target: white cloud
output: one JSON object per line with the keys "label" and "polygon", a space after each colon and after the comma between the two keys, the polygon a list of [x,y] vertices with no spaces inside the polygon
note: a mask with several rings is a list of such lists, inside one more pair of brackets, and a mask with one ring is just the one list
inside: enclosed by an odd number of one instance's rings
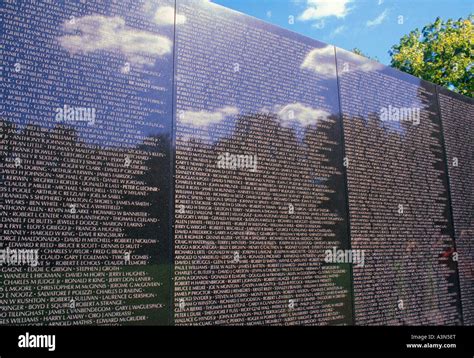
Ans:
{"label": "white cloud", "polygon": [[325,21],[323,18],[322,20],[314,22],[311,26],[312,27],[318,29],[323,29],[325,26]]}
{"label": "white cloud", "polygon": [[226,106],[221,108],[214,111],[208,111],[204,110],[196,111],[181,111],[178,115],[178,119],[181,123],[194,126],[195,127],[207,128],[211,125],[216,124],[221,122],[228,117],[237,115],[239,112],[238,108],[233,106]]}
{"label": "white cloud", "polygon": [[374,19],[373,20],[369,20],[366,22],[366,26],[368,27],[372,27],[380,25],[387,17],[388,13],[388,9],[386,9],[379,15]]}
{"label": "white cloud", "polygon": [[299,20],[305,21],[312,20],[317,20],[326,17],[334,16],[338,18],[342,18],[346,16],[351,10],[346,6],[353,0],[307,0],[307,7],[303,13],[299,15]]}
{"label": "white cloud", "polygon": [[[155,12],[154,17],[153,19],[155,24],[162,25],[174,25],[175,21],[175,11],[174,7],[170,6],[161,6],[163,7],[158,7],[156,11]],[[177,25],[182,24],[186,22],[186,15],[176,14],[176,23]]]}
{"label": "white cloud", "polygon": [[320,121],[327,120],[330,114],[323,110],[319,109],[315,109],[311,107],[305,105],[299,102],[294,103],[290,104],[284,106],[278,105],[274,107],[274,111],[277,113],[279,122],[283,127],[291,127],[295,125],[297,126],[306,128],[307,127],[317,125]]}
{"label": "white cloud", "polygon": [[305,69],[313,71],[320,75],[328,77],[336,77],[335,62],[335,57],[334,46],[328,45],[322,48],[315,49],[309,52],[301,65],[301,69]]}
{"label": "white cloud", "polygon": [[87,53],[99,51],[107,51],[119,53],[126,57],[129,62],[138,65],[151,65],[155,63],[156,58],[169,54],[172,50],[172,41],[165,36],[159,35],[154,33],[136,29],[127,26],[124,19],[118,16],[112,17],[108,17],[100,15],[91,15],[69,21],[66,21],[63,25],[63,29],[74,34],[67,34],[59,37],[59,43],[68,51],[73,54],[78,53]]}
{"label": "white cloud", "polygon": [[345,25],[341,25],[343,26],[340,26],[335,29],[330,33],[330,37],[333,37],[338,35],[345,31],[347,27]]}

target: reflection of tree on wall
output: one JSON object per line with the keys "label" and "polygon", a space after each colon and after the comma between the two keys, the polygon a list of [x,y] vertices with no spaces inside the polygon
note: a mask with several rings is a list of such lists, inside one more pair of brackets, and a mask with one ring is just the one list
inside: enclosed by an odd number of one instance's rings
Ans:
{"label": "reflection of tree on wall", "polygon": [[[354,268],[354,279],[356,283],[356,313],[359,324],[415,325],[420,324],[451,324],[458,321],[456,302],[450,295],[453,290],[451,286],[455,273],[442,254],[453,245],[449,220],[446,192],[446,187],[443,176],[445,172],[440,151],[442,147],[436,125],[439,119],[428,116],[422,119],[419,126],[414,126],[410,123],[401,123],[399,127],[381,122],[377,113],[370,113],[365,117],[356,116],[344,118],[346,148],[351,164],[348,171],[349,205],[351,209],[352,247],[367,250],[364,268]],[[425,113],[435,112],[434,102],[419,91],[420,103],[424,104]]]}
{"label": "reflection of tree on wall", "polygon": [[[177,161],[177,183],[176,206],[186,206],[186,215],[177,214],[177,222],[188,220],[187,230],[194,234],[188,235],[178,229],[176,247],[186,259],[192,258],[192,267],[177,267],[177,280],[184,281],[183,275],[189,275],[182,289],[196,295],[185,297],[197,311],[197,321],[220,324],[290,324],[295,323],[320,324],[348,322],[348,316],[337,314],[349,306],[344,289],[334,283],[330,276],[348,275],[334,266],[323,266],[324,250],[340,244],[343,229],[344,204],[336,187],[342,184],[340,145],[338,134],[334,129],[337,124],[335,117],[315,128],[308,128],[302,144],[297,138],[293,129],[280,126],[274,116],[265,114],[240,116],[231,135],[212,144],[196,139],[185,142],[178,140]],[[258,156],[258,171],[223,169],[217,166],[218,156],[224,153]],[[343,303],[342,307],[332,308],[327,305],[330,299]],[[294,308],[290,308],[290,300],[294,300]],[[188,247],[179,245],[186,240]],[[186,181],[183,174],[190,176]],[[291,205],[295,212],[290,214]],[[206,242],[204,249],[198,250]],[[235,262],[236,254],[240,259]]]}
{"label": "reflection of tree on wall", "polygon": [[[453,222],[455,231],[457,264],[459,276],[459,282],[462,304],[463,325],[474,325],[474,302],[472,298],[474,294],[474,221],[474,191],[472,177],[472,173],[474,169],[474,146],[472,140],[472,133],[474,133],[474,123],[472,119],[474,115],[474,99],[469,99],[438,87],[438,96],[443,127],[447,166],[449,173],[450,195],[452,207]],[[449,257],[454,253],[446,251],[445,255]]]}
{"label": "reflection of tree on wall", "polygon": [[[122,268],[125,264],[124,254],[129,251],[132,257],[128,264],[144,270],[144,265],[161,264],[164,274],[151,270],[144,275],[153,275],[152,281],[163,280],[168,291],[168,271],[163,270],[168,262],[169,197],[169,140],[164,137],[147,138],[144,144],[136,148],[102,148],[87,144],[79,140],[74,130],[63,126],[58,126],[51,130],[36,126],[29,126],[17,131],[11,122],[1,121],[2,134],[0,145],[2,176],[2,189],[7,189],[6,196],[18,200],[14,205],[4,205],[1,216],[14,218],[26,213],[33,218],[22,223],[22,235],[11,235],[5,245],[29,245],[40,250],[40,254],[45,256],[46,260],[40,260],[40,266],[47,272],[61,266],[69,268],[68,272],[78,272],[77,267],[96,267],[98,273],[105,266]],[[28,194],[22,195],[8,191],[20,183],[28,190]],[[94,297],[75,297],[79,307],[81,303],[98,297],[102,300],[107,300],[105,296],[93,294]],[[46,242],[54,243],[49,254],[42,245]],[[154,292],[164,289],[151,286]],[[80,251],[89,246],[89,252]],[[26,226],[34,222],[37,226]],[[21,162],[16,162],[15,158],[20,158]],[[161,301],[162,296],[154,299]]]}
{"label": "reflection of tree on wall", "polygon": [[[135,180],[150,188],[157,188],[158,190],[151,190],[147,191],[145,202],[150,204],[146,211],[150,217],[159,218],[158,223],[149,223],[137,228],[127,228],[126,231],[129,236],[133,237],[154,238],[158,239],[158,243],[160,250],[156,251],[156,243],[149,245],[145,245],[138,250],[136,254],[150,254],[151,263],[169,261],[169,247],[168,238],[170,231],[170,218],[169,214],[170,210],[170,188],[171,184],[170,157],[170,139],[165,135],[153,136],[146,139],[146,144],[139,145],[136,149],[142,153],[151,153],[143,163],[139,156],[138,158],[144,167],[143,171],[135,176]],[[131,201],[140,200],[140,196],[128,194],[124,198]],[[138,210],[143,212],[144,208]],[[123,208],[127,210],[127,205]]]}

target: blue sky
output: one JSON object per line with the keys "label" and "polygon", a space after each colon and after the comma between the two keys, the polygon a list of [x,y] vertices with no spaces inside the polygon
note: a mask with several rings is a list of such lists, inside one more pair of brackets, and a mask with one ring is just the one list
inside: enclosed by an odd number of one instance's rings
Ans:
{"label": "blue sky", "polygon": [[424,25],[434,21],[438,16],[445,20],[449,18],[457,19],[461,17],[465,18],[474,11],[474,0],[469,0],[212,0],[213,2],[236,10],[315,39],[346,49],[352,50],[355,46],[371,57],[376,57],[384,64],[390,64],[390,57],[387,51],[405,34],[416,28],[422,29]]}

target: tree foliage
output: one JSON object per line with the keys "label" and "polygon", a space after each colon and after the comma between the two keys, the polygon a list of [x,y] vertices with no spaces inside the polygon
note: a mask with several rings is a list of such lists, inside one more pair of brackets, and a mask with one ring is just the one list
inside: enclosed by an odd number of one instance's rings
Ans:
{"label": "tree foliage", "polygon": [[391,58],[391,66],[413,75],[448,88],[456,92],[472,97],[474,90],[474,16],[470,15],[465,19],[442,21],[439,17],[432,23],[424,27],[421,32],[417,29],[402,37],[399,44],[393,46],[390,52]]}

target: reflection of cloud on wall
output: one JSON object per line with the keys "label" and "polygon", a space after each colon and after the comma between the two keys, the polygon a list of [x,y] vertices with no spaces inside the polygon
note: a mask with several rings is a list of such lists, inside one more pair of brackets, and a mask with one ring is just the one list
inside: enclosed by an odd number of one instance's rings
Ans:
{"label": "reflection of cloud on wall", "polygon": [[178,120],[183,124],[201,128],[207,128],[211,125],[216,124],[221,122],[228,117],[237,115],[239,112],[238,108],[233,106],[227,106],[211,111],[204,110],[196,111],[191,110],[187,111],[180,111],[178,114]]}
{"label": "reflection of cloud on wall", "polygon": [[[365,72],[376,71],[384,70],[385,66],[380,63],[366,58],[349,51],[342,50],[344,53],[344,62],[349,63],[349,70],[357,70]],[[338,70],[342,76],[347,72],[343,68]],[[338,52],[340,51],[338,48]]]}
{"label": "reflection of cloud on wall", "polygon": [[310,51],[305,58],[300,68],[309,70],[313,71],[318,74],[327,77],[336,77],[335,60],[335,56],[334,47],[328,44],[327,46]]}
{"label": "reflection of cloud on wall", "polygon": [[[175,10],[174,6],[161,6],[160,2],[156,0],[146,0],[143,5],[142,9],[143,13],[147,16],[151,16],[152,20],[156,25],[165,26],[171,26],[175,24]],[[185,15],[176,14],[176,25],[184,24],[187,20]]]}
{"label": "reflection of cloud on wall", "polygon": [[296,126],[305,128],[311,126],[317,125],[320,121],[327,120],[330,115],[329,113],[323,110],[319,109],[315,109],[298,102],[290,104],[284,106],[278,105],[274,107],[274,111],[278,116],[278,120],[281,126],[286,127],[292,127]]}
{"label": "reflection of cloud on wall", "polygon": [[127,26],[124,19],[118,16],[112,17],[108,17],[100,15],[91,15],[69,21],[67,21],[63,24],[63,28],[66,32],[75,34],[67,34],[60,37],[59,42],[66,50],[73,54],[80,53],[85,54],[98,51],[108,51],[122,54],[130,62],[137,65],[153,65],[157,57],[160,57],[171,53],[172,49],[172,41],[165,36],[146,31],[135,29]]}
{"label": "reflection of cloud on wall", "polygon": [[[175,21],[175,11],[174,7],[170,6],[161,6],[163,7],[158,7],[156,11],[155,12],[154,17],[153,19],[155,24],[162,25],[174,25]],[[186,15],[176,14],[176,23],[177,25],[182,24],[186,22]]]}
{"label": "reflection of cloud on wall", "polygon": [[[300,67],[302,69],[310,70],[324,77],[335,78],[336,76],[334,47],[330,45],[325,46],[325,47],[312,50],[308,53]],[[344,75],[347,70],[357,70],[365,72],[384,70],[384,66],[380,63],[358,55],[352,52],[338,49],[338,51],[344,51],[344,62],[348,64],[347,68],[343,67],[339,69],[339,74]]]}

